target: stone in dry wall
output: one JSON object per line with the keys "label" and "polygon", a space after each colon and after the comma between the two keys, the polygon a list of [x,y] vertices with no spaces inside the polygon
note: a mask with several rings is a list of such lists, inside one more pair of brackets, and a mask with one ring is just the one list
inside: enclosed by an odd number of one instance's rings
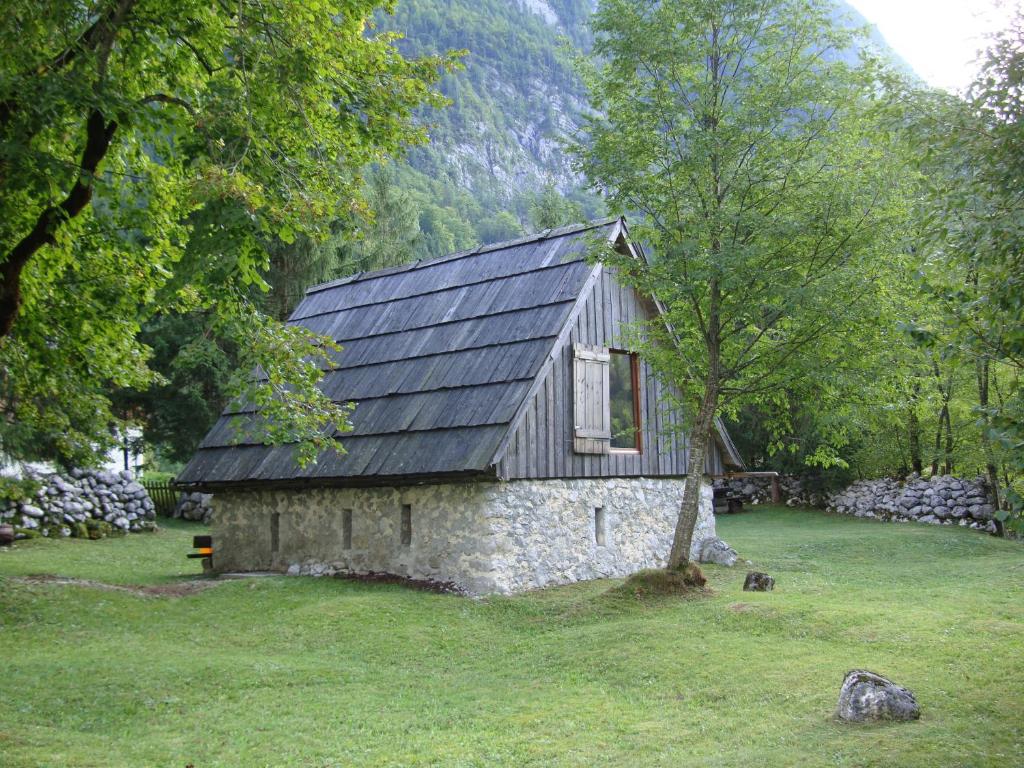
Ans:
{"label": "stone in dry wall", "polygon": [[213,510],[212,503],[212,494],[196,492],[181,492],[171,517],[210,524]]}
{"label": "stone in dry wall", "polygon": [[[247,570],[276,570],[313,575],[387,573],[411,579],[452,584],[469,594],[506,593],[588,579],[628,575],[638,569],[663,566],[669,550],[683,489],[683,480],[633,478],[621,479],[535,480],[414,486],[398,488],[309,489],[218,493],[213,500],[214,566],[220,571]],[[703,539],[715,536],[710,483],[702,488],[701,509],[693,540],[695,556]],[[411,536],[403,543],[404,508],[408,508]]]}
{"label": "stone in dry wall", "polygon": [[905,481],[890,479],[859,481],[829,498],[827,507],[829,511],[858,517],[900,522],[914,521],[933,524],[958,525],[995,533],[992,507],[988,499],[987,488],[983,479],[969,480],[939,475],[928,479],[912,476]]}
{"label": "stone in dry wall", "polygon": [[108,533],[150,530],[154,528],[155,508],[144,488],[133,480],[129,472],[115,472],[81,469],[72,469],[68,474],[28,472],[25,477],[42,485],[32,498],[10,503],[0,511],[0,522],[13,525],[19,538],[34,536],[99,538]]}

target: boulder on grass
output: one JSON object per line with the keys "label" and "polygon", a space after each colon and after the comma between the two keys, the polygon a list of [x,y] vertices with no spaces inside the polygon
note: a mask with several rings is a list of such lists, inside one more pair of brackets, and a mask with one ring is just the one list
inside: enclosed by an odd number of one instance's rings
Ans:
{"label": "boulder on grass", "polygon": [[725,542],[719,538],[715,537],[710,537],[703,540],[700,545],[699,550],[698,561],[702,563],[712,563],[732,567],[735,563],[738,557],[737,552]]}
{"label": "boulder on grass", "polygon": [[773,590],[775,579],[766,573],[758,572],[748,572],[743,587],[743,591],[769,591]]}
{"label": "boulder on grass", "polygon": [[878,674],[863,670],[852,670],[846,674],[841,688],[835,716],[840,720],[848,722],[861,722],[881,720],[917,720],[920,716],[920,709],[913,694],[907,689]]}

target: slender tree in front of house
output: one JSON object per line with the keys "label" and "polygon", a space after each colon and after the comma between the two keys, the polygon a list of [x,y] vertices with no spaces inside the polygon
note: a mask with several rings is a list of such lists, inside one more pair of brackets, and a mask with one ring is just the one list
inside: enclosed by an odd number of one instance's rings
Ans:
{"label": "slender tree in front of house", "polygon": [[649,263],[610,256],[626,280],[664,304],[666,322],[638,328],[633,341],[661,374],[679,386],[692,417],[686,487],[669,560],[672,569],[687,563],[699,504],[699,491],[716,415],[750,401],[771,401],[783,388],[812,398],[817,368],[842,357],[841,332],[857,312],[859,298],[874,290],[873,275],[887,247],[891,220],[902,214],[892,199],[899,171],[885,156],[890,137],[873,117],[884,93],[881,68],[849,61],[854,35],[831,24],[829,6],[808,0],[602,0],[594,20],[596,39],[593,57],[584,66],[595,114],[575,151],[580,168],[618,211],[639,212],[642,220],[631,232],[654,256]]}

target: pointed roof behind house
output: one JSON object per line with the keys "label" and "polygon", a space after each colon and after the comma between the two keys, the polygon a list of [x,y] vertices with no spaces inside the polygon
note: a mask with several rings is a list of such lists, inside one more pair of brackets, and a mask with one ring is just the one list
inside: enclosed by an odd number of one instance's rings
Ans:
{"label": "pointed roof behind house", "polygon": [[322,380],[321,389],[336,402],[356,401],[352,432],[336,435],[348,453],[326,454],[315,464],[300,469],[291,447],[234,442],[237,421],[254,418],[253,412],[226,411],[200,445],[199,450],[179,476],[178,483],[211,488],[231,484],[372,484],[396,478],[493,474],[495,455],[595,268],[584,259],[595,243],[613,241],[623,232],[620,219],[567,227],[392,269],[357,275],[310,288],[288,321],[337,340],[344,348]]}

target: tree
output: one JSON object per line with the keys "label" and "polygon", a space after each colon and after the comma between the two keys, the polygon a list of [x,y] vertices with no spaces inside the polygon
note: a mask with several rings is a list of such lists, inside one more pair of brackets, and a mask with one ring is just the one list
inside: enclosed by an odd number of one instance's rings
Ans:
{"label": "tree", "polygon": [[156,315],[201,311],[217,337],[238,339],[242,367],[259,366],[264,375],[237,384],[236,393],[263,405],[274,422],[289,428],[272,432],[275,440],[299,442],[304,460],[336,444],[332,435],[346,426],[345,410],[325,399],[315,386],[329,347],[301,329],[282,326],[263,315],[251,299],[253,286],[265,290],[269,242],[324,237],[331,222],[349,217],[360,205],[360,169],[425,137],[411,120],[415,107],[442,102],[430,87],[452,58],[405,59],[398,53],[393,35],[373,34],[371,19],[376,0],[183,0],[14,0],[0,17],[0,356],[3,450],[9,454],[86,461],[109,433],[111,388],[144,389],[157,379],[146,363],[152,352],[136,337],[142,324]]}
{"label": "tree", "polygon": [[936,93],[916,96],[926,106],[915,126],[920,148],[919,167],[931,182],[922,215],[927,226],[919,246],[929,254],[923,270],[927,286],[941,312],[937,321],[914,328],[921,340],[973,372],[982,452],[994,503],[999,509],[999,466],[1002,457],[1007,508],[999,516],[1020,527],[1024,510],[1024,496],[1017,484],[1024,469],[1024,393],[1019,382],[1024,366],[1024,213],[1021,191],[1024,174],[1024,92],[1024,13],[1019,12],[1007,29],[996,35],[982,58],[981,69],[965,100]]}
{"label": "tree", "polygon": [[403,190],[392,168],[380,168],[369,179],[367,198],[369,210],[354,233],[336,246],[336,261],[333,267],[336,276],[388,268],[408,263],[416,258],[421,238],[419,209],[409,192]]}
{"label": "tree", "polygon": [[638,327],[631,341],[682,392],[691,415],[687,478],[668,566],[679,568],[689,557],[706,454],[716,414],[735,410],[742,402],[778,400],[785,387],[813,397],[817,367],[842,358],[841,331],[858,312],[858,298],[871,292],[890,229],[889,183],[896,187],[897,170],[885,162],[890,137],[872,117],[885,91],[875,74],[880,68],[848,62],[855,36],[832,25],[829,8],[812,0],[602,0],[594,19],[595,47],[587,73],[595,116],[588,121],[587,137],[574,147],[580,170],[608,197],[612,210],[640,213],[633,238],[650,246],[655,258],[649,263],[603,253],[624,279],[665,306],[665,320]]}
{"label": "tree", "polygon": [[581,204],[565,197],[552,185],[547,185],[536,195],[529,208],[530,223],[533,231],[540,231],[585,221],[586,217]]}

